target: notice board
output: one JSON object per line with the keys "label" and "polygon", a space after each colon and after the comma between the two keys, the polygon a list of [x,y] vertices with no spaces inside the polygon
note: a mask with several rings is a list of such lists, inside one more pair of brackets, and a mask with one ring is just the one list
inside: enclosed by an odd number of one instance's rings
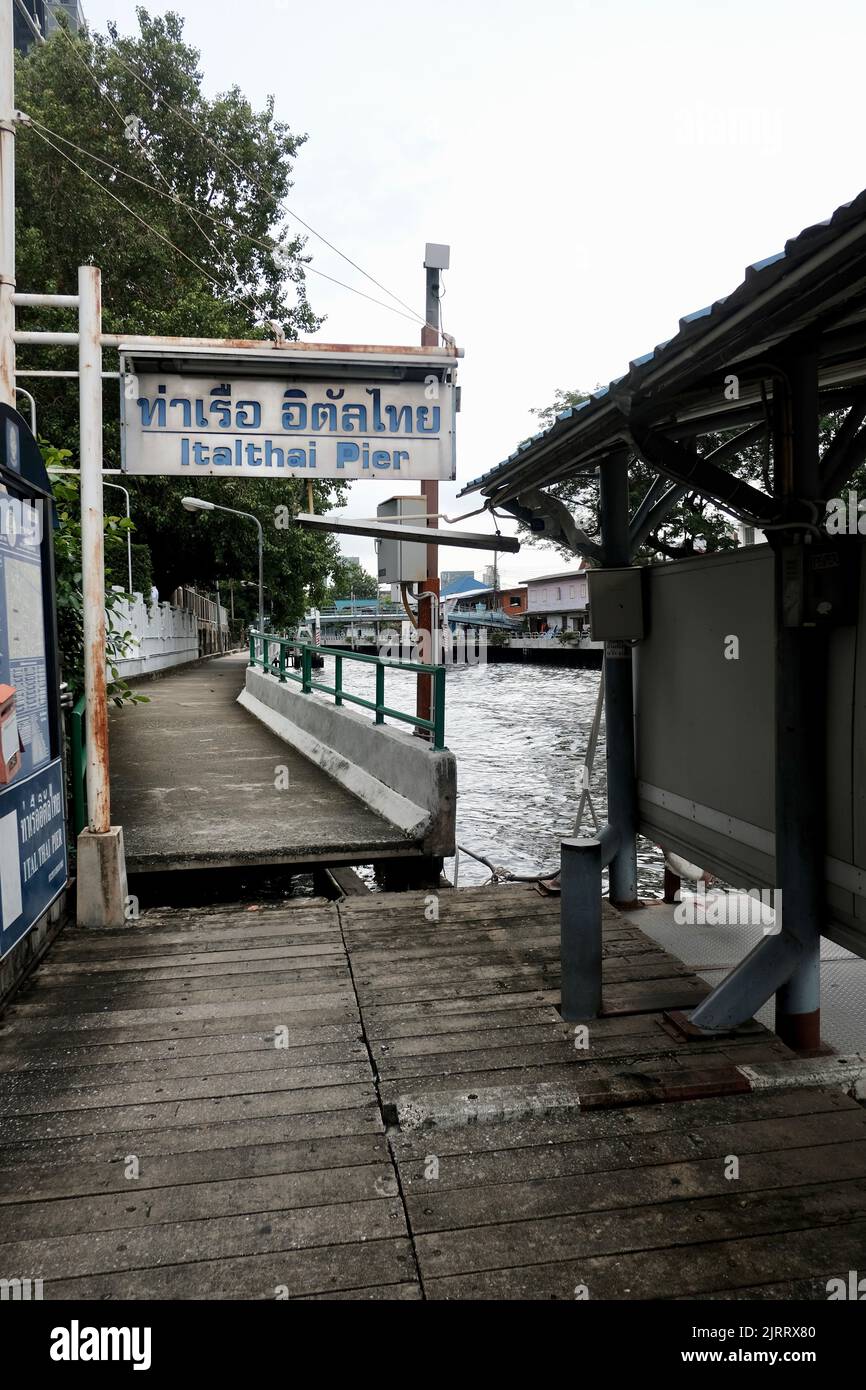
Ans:
{"label": "notice board", "polygon": [[65,805],[61,747],[53,552],[53,509],[49,481],[38,446],[22,417],[10,407],[0,405],[0,957],[5,956],[31,929],[65,888],[68,878]]}

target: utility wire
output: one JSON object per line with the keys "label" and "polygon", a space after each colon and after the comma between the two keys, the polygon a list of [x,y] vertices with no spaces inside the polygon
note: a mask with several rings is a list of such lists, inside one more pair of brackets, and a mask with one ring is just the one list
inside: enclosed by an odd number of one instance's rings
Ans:
{"label": "utility wire", "polygon": [[[223,265],[229,276],[233,276],[237,284],[239,280],[224,255],[204,230],[198,221],[195,211],[175,197],[170,182],[133,127],[133,139],[136,145],[150,166],[165,185],[170,197],[185,210],[198,231],[202,235]],[[67,32],[63,24],[58,26],[66,39],[76,59],[89,75],[99,95],[109,104],[121,123],[127,136],[130,131],[129,122],[100,80],[98,75],[86,60]],[[232,297],[249,309],[253,310],[256,318],[265,317],[263,308],[255,297],[239,294]],[[154,185],[143,185],[149,187]]]}
{"label": "utility wire", "polygon": [[[61,148],[34,126],[34,133],[89,180],[115,201],[141,225],[171,248],[177,254],[186,260],[217,287],[222,294],[226,292],[221,283],[197,261],[180,248],[161,232],[150,224],[110,189],[86,170]],[[236,295],[229,292],[231,298],[239,299]]]}
{"label": "utility wire", "polygon": [[[159,196],[168,199],[178,207],[192,211],[189,204],[185,203],[173,190],[166,191],[128,171],[123,169],[48,127],[37,118],[27,114],[26,124],[32,127],[35,133],[49,135],[77,152],[101,165],[117,176],[125,178]],[[272,239],[262,239],[242,230],[207,210],[199,209],[197,214],[234,235],[271,252],[280,252],[284,249]],[[312,273],[367,300],[401,317],[409,319],[410,315],[360,290],[356,287],[333,277],[304,262],[304,273]]]}
{"label": "utility wire", "polygon": [[[111,55],[152,97],[184,123],[240,174],[249,183],[270,199],[276,208],[294,219],[310,233],[403,308],[419,326],[426,327],[438,334],[440,330],[368,272],[291,208],[270,189],[253,177],[216,141],[180,109],[170,103],[128,63],[120,55],[115,48]],[[72,49],[77,53],[73,39],[63,24],[58,26]],[[92,76],[98,80],[92,69],[85,63]]]}

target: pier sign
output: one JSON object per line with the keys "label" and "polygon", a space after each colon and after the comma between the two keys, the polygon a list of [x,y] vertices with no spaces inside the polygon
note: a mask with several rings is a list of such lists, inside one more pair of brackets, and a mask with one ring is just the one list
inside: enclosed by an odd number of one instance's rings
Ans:
{"label": "pier sign", "polygon": [[450,373],[432,372],[413,380],[292,377],[289,363],[284,377],[174,375],[152,370],[121,371],[123,468],[129,474],[219,477],[377,479],[395,481],[455,478],[454,387]]}

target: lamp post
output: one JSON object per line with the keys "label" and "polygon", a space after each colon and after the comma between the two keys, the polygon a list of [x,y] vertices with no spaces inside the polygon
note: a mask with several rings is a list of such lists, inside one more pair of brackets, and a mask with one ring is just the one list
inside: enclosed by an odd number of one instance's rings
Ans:
{"label": "lamp post", "polygon": [[[131,550],[131,528],[127,527],[128,589],[130,595],[132,595],[133,591],[132,559]],[[126,516],[128,523],[131,519],[130,504],[130,496],[128,490],[121,485],[109,483],[103,479],[103,487],[110,487],[123,492],[125,497],[126,512]]]}
{"label": "lamp post", "polygon": [[263,576],[263,529],[257,517],[252,514],[228,507],[218,505],[206,500],[192,497],[183,497],[182,504],[188,511],[205,511],[218,510],[253,521],[257,528],[258,534],[258,600],[259,632],[264,633],[264,606],[263,597],[264,593]]}

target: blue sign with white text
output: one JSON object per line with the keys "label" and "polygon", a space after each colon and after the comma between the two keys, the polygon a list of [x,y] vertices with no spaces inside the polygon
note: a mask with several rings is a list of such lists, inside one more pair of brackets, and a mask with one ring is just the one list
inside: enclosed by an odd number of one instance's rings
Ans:
{"label": "blue sign with white text", "polygon": [[66,885],[67,867],[62,771],[60,759],[56,759],[47,766],[0,791],[0,957],[5,956],[45,912]]}

